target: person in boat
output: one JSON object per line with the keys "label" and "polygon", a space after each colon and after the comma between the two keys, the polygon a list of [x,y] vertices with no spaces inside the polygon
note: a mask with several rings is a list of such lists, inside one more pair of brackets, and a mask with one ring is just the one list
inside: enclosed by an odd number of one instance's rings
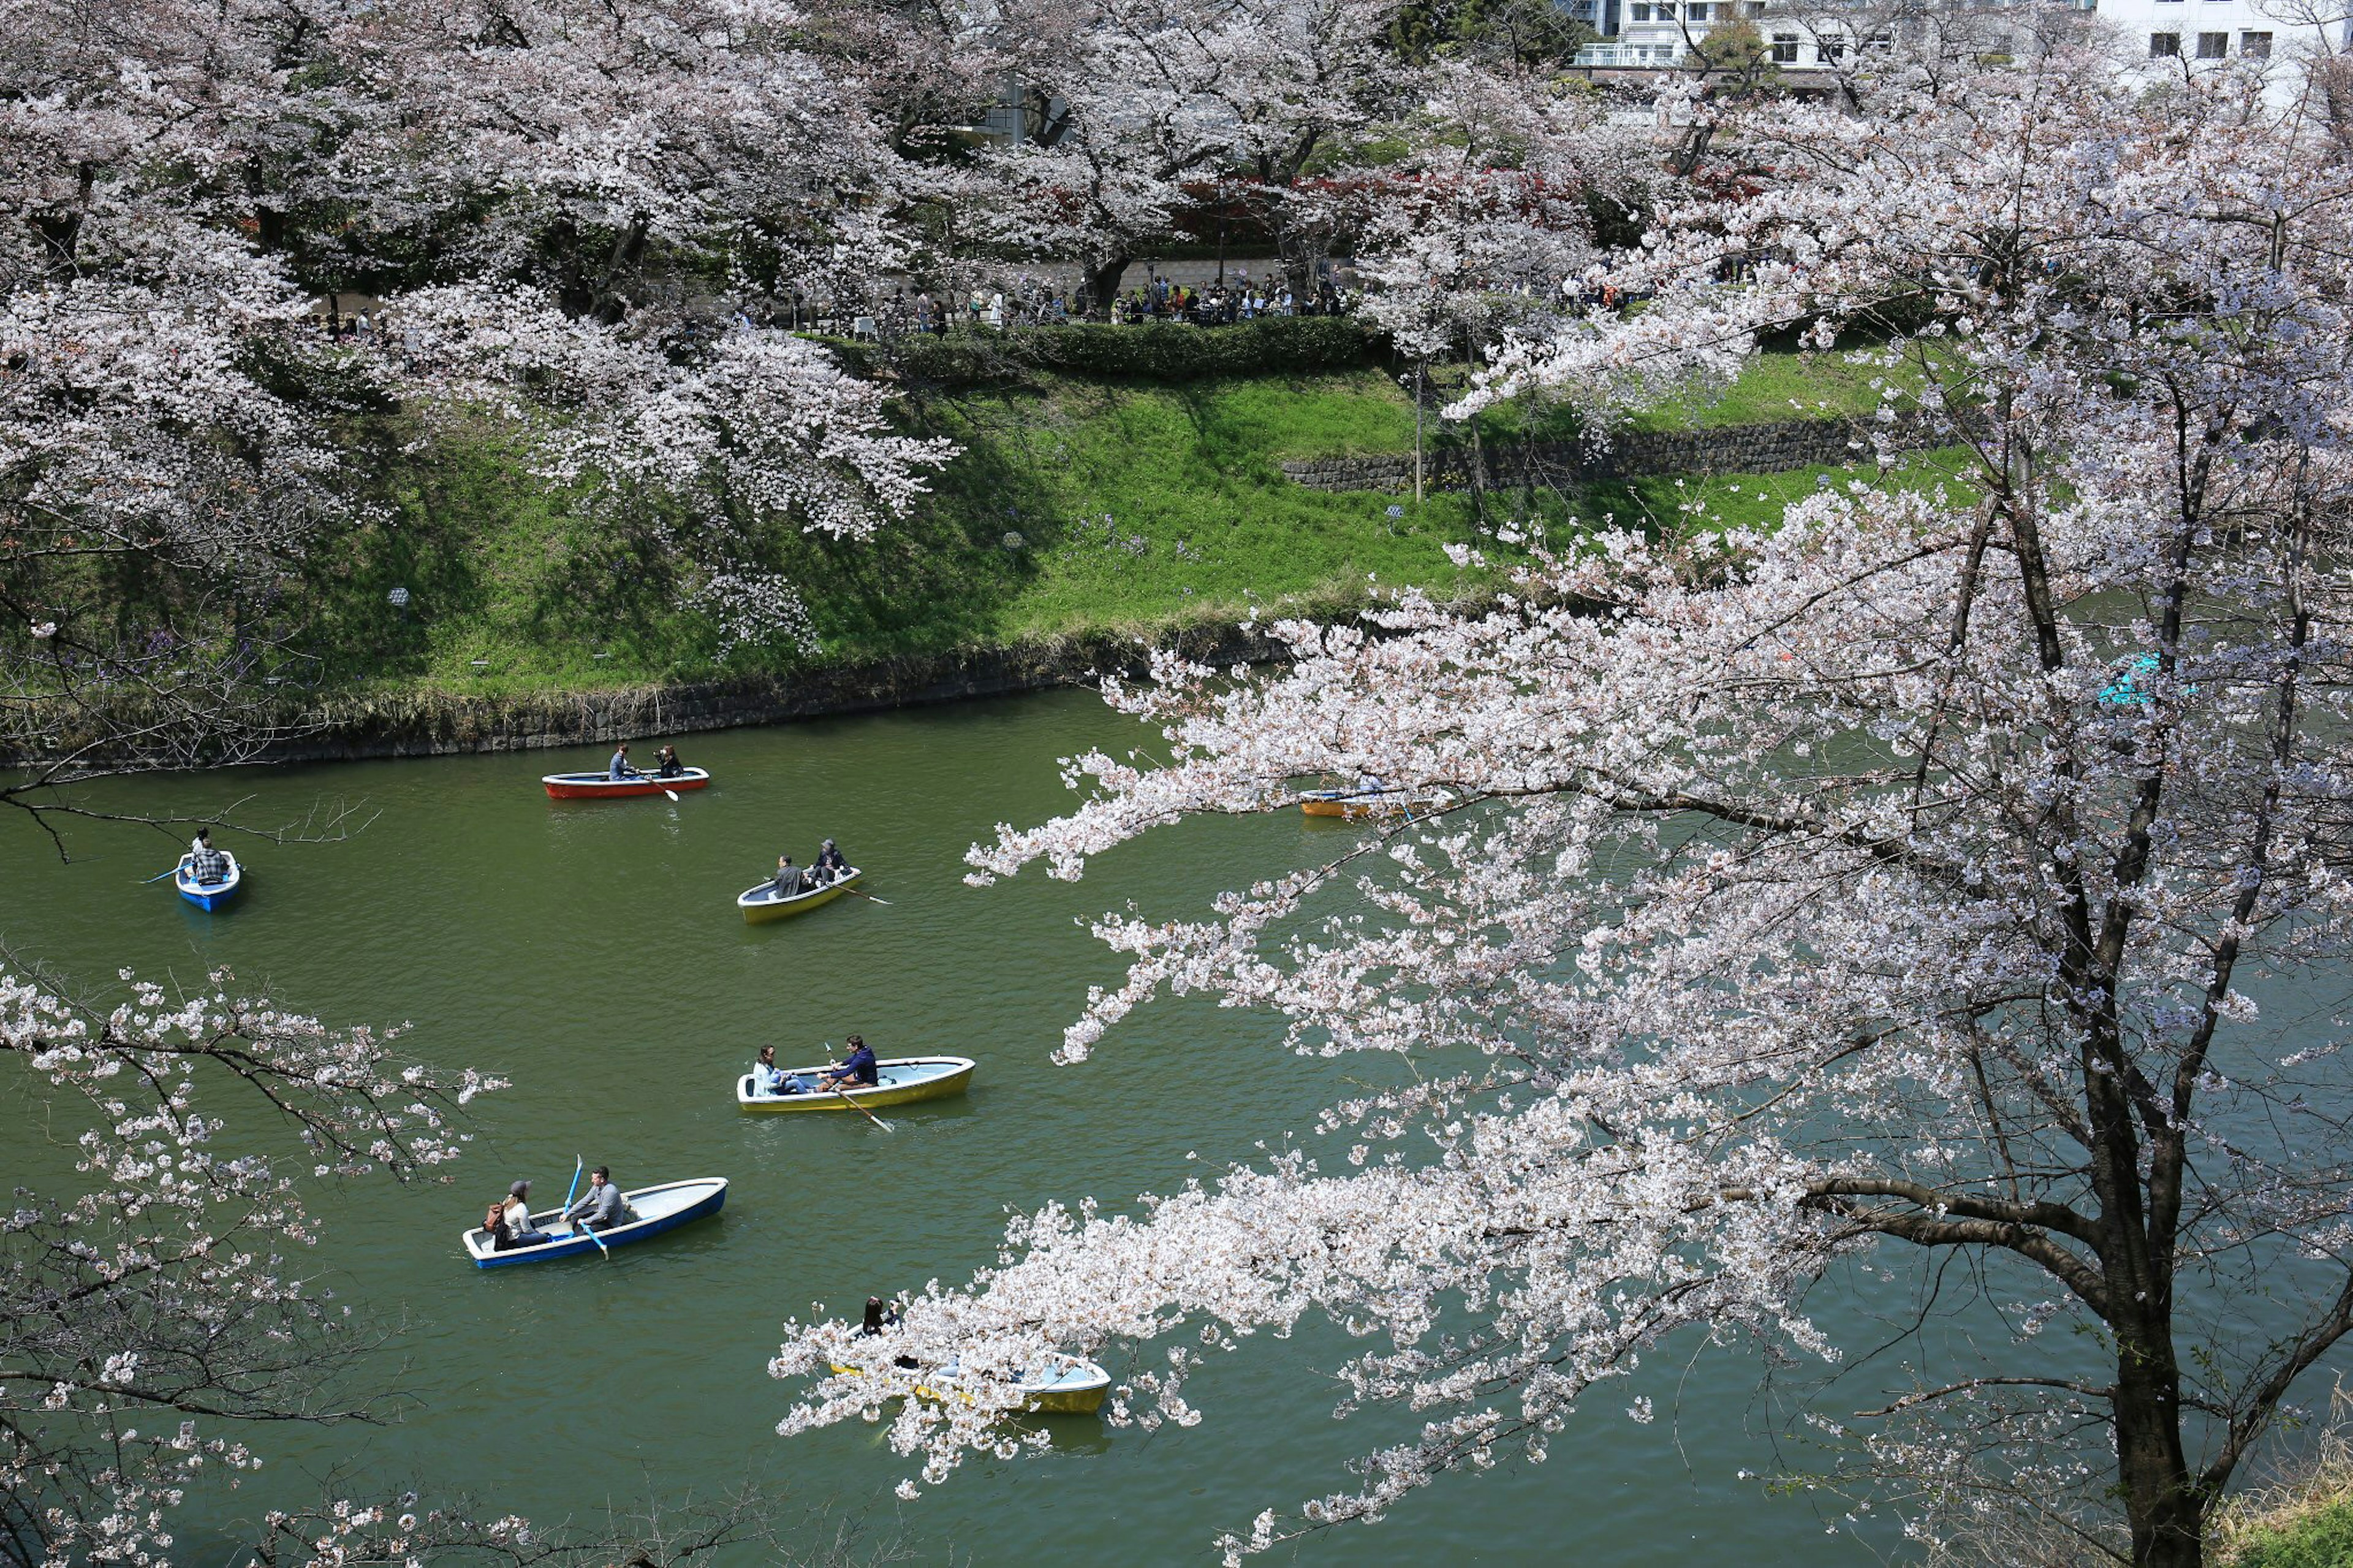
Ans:
{"label": "person in boat", "polygon": [[616,782],[644,776],[628,761],[628,744],[625,741],[618,743],[608,765],[608,780]]}
{"label": "person in boat", "polygon": [[592,1171],[590,1189],[565,1211],[563,1218],[574,1222],[575,1234],[580,1230],[607,1231],[634,1218],[625,1199],[610,1180],[608,1168],[600,1166]]}
{"label": "person in boat", "polygon": [[811,868],[811,877],[819,885],[828,885],[846,875],[849,869],[847,861],[831,838],[822,840],[820,850]]}
{"label": "person in boat", "polygon": [[684,771],[678,758],[673,745],[665,743],[657,753],[657,775],[663,778],[678,778]]}
{"label": "person in boat", "polygon": [[866,1336],[880,1336],[888,1330],[898,1325],[902,1318],[902,1309],[895,1303],[887,1304],[879,1297],[870,1296],[866,1303],[860,1332]]}
{"label": "person in boat", "polygon": [[820,1076],[820,1088],[828,1089],[849,1086],[875,1087],[879,1082],[879,1068],[874,1052],[863,1042],[861,1035],[848,1036],[849,1052],[841,1061]]}
{"label": "person in boat", "polygon": [[774,896],[780,899],[795,897],[810,889],[807,875],[801,868],[795,867],[789,855],[779,856],[778,867],[772,884]]}
{"label": "person in boat", "polygon": [[522,1247],[535,1245],[553,1239],[550,1234],[533,1227],[529,1209],[528,1195],[531,1184],[528,1180],[518,1180],[512,1184],[509,1195],[502,1205],[509,1247]]}
{"label": "person in boat", "polygon": [[804,1092],[797,1080],[776,1065],[774,1046],[764,1046],[759,1048],[757,1060],[752,1072],[755,1095],[787,1096]]}
{"label": "person in boat", "polygon": [[188,859],[190,880],[198,885],[215,885],[226,881],[227,873],[227,857],[211,845],[208,827],[199,827],[191,843]]}

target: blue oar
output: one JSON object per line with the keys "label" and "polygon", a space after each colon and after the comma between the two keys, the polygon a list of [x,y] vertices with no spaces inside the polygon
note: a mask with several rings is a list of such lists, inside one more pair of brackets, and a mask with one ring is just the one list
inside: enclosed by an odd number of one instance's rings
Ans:
{"label": "blue oar", "polygon": [[181,869],[185,863],[185,859],[164,872],[146,879],[140,885],[149,885],[155,881],[173,876]]}
{"label": "blue oar", "polygon": [[[573,1221],[575,1235],[585,1232],[595,1242],[607,1260],[610,1258],[609,1248],[596,1233],[583,1221]],[[576,1154],[574,1185],[576,1186],[581,1168],[585,1163],[580,1155]],[[565,1208],[568,1211],[571,1205],[571,1189],[568,1189]]]}

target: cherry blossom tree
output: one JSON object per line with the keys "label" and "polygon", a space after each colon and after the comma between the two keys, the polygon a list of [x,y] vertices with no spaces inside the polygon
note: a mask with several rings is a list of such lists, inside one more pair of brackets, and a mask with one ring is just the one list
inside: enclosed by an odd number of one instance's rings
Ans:
{"label": "cherry blossom tree", "polygon": [[[279,728],[261,696],[289,628],[271,616],[283,580],[324,535],[366,517],[364,476],[345,472],[339,424],[409,406],[431,416],[495,383],[549,442],[546,468],[607,480],[607,497],[659,494],[688,604],[717,611],[721,646],[806,637],[806,615],[769,559],[784,525],[855,536],[903,510],[945,447],[888,438],[877,389],[834,372],[821,351],[770,326],[768,304],[798,283],[866,277],[906,254],[908,203],[922,194],[881,124],[890,94],[798,44],[803,14],[784,5],[505,7],[497,4],[184,5],[177,0],[39,0],[8,13],[0,98],[0,685],[12,754],[134,752],[152,760],[237,760],[180,721],[219,686],[239,687],[214,731],[264,742]],[[359,288],[392,301],[380,326],[447,327],[448,291],[462,297],[473,338],[463,356],[381,331],[362,348],[326,340],[309,314],[311,292]],[[590,433],[561,399],[619,389]],[[552,355],[568,361],[552,405],[533,395]]]}
{"label": "cherry blossom tree", "polygon": [[991,33],[1016,72],[1051,107],[1032,135],[999,151],[991,163],[1006,194],[992,205],[976,205],[976,218],[990,239],[1050,254],[1082,258],[1094,299],[1106,299],[1142,246],[1168,233],[1189,203],[1187,182],[1230,180],[1260,209],[1281,247],[1295,289],[1308,287],[1323,208],[1293,202],[1315,161],[1345,154],[1353,140],[1393,113],[1414,74],[1388,49],[1388,30],[1403,0],[1223,0],[1206,5],[1166,0],[1121,0],[1081,6],[1060,0],[1015,0],[1000,6]]}
{"label": "cherry blossom tree", "polygon": [[[0,1563],[145,1562],[172,1546],[172,1519],[193,1488],[216,1476],[234,1487],[260,1462],[245,1440],[257,1422],[364,1420],[369,1409],[331,1398],[334,1373],[375,1340],[310,1279],[301,1256],[319,1236],[302,1195],[318,1179],[382,1171],[404,1179],[457,1159],[468,1136],[452,1122],[459,1107],[500,1082],[470,1070],[444,1074],[401,1058],[392,1031],[332,1028],[262,1000],[237,1000],[224,972],[187,994],[124,975],[124,994],[114,1004],[78,1005],[32,973],[0,973],[0,1067],[20,1108],[38,1102],[73,1152],[66,1189],[39,1192],[21,1167],[9,1215],[0,1221]],[[229,1108],[240,1099],[278,1122],[282,1152],[229,1136]]]}
{"label": "cherry blossom tree", "polygon": [[1608,276],[1650,300],[1630,317],[1596,311],[1512,353],[1469,405],[1518,393],[1567,397],[1592,415],[1731,374],[1767,329],[1904,363],[1959,455],[1947,488],[1828,485],[1766,530],[1609,531],[1539,550],[1493,610],[1464,616],[1408,594],[1356,626],[1282,626],[1293,661],[1270,678],[1161,658],[1150,681],[1106,695],[1163,732],[1151,761],[1093,752],[1064,763],[1084,799],[1069,816],[974,848],[974,879],[1081,875],[1098,854],[1192,816],[1292,810],[1303,779],[1365,779],[1451,796],[1428,818],[1379,820],[1325,865],[1269,870],[1198,914],[1110,913],[1094,929],[1130,965],[1124,984],[1092,994],[1060,1056],[1082,1061],[1125,1014],[1166,994],[1267,1010],[1291,1051],[1395,1062],[1388,1081],[1333,1104],[1310,1141],[1132,1205],[1055,1205],[1010,1224],[1001,1261],[961,1288],[930,1287],[880,1341],[837,1322],[792,1323],[772,1371],[810,1380],[782,1429],[876,1415],[952,1354],[971,1403],[904,1402],[890,1435],[937,1485],[969,1451],[1018,1446],[1016,1373],[1051,1352],[1167,1342],[1115,1394],[1115,1422],[1196,1424],[1185,1375],[1205,1352],[1320,1320],[1369,1342],[1338,1368],[1341,1415],[1381,1405],[1418,1413],[1419,1436],[1363,1457],[1353,1485],[1226,1536],[1229,1558],[1390,1508],[1446,1472],[1529,1457],[1662,1344],[1750,1345],[1834,1370],[1847,1352],[1810,1309],[1810,1291],[1849,1265],[1920,1273],[1963,1256],[2008,1331],[1907,1343],[1897,1388],[1841,1430],[1933,1536],[1979,1510],[2026,1508],[2135,1563],[2198,1563],[2206,1513],[2353,1322],[2341,1040],[2295,988],[2327,987],[2349,954],[2347,542],[2353,176],[2312,124],[2218,76],[2153,101],[2120,60],[2061,46],[1965,68],[1884,51],[1845,100],[1734,115],[1690,187]]}

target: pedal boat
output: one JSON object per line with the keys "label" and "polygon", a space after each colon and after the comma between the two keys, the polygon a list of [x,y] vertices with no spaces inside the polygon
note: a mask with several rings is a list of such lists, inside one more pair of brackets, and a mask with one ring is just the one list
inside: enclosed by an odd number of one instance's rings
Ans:
{"label": "pedal boat", "polygon": [[711,782],[711,773],[701,768],[684,768],[677,776],[665,778],[647,773],[615,781],[605,772],[544,774],[541,781],[549,797],[558,799],[624,798],[704,789]]}
{"label": "pedal boat", "polygon": [[837,899],[860,879],[863,870],[851,867],[841,876],[823,886],[781,899],[774,893],[773,879],[745,889],[735,901],[746,923],[764,923],[798,914]]}
{"label": "pedal boat", "polygon": [[[478,1226],[461,1233],[461,1240],[470,1258],[481,1268],[541,1262],[591,1254],[640,1241],[691,1221],[717,1214],[723,1208],[729,1182],[724,1178],[711,1177],[677,1181],[624,1192],[623,1197],[638,1217],[634,1221],[592,1235],[574,1226],[546,1243],[501,1251],[494,1250],[488,1231]],[[543,1228],[559,1223],[560,1208],[532,1215],[533,1227]]]}
{"label": "pedal boat", "polygon": [[242,868],[232,853],[218,851],[227,862],[224,879],[218,882],[199,883],[193,880],[190,874],[194,856],[184,856],[174,875],[174,886],[184,900],[208,912],[222,909],[241,889]]}
{"label": "pedal boat", "polygon": [[[879,1084],[843,1090],[860,1107],[881,1109],[959,1095],[967,1091],[976,1065],[975,1059],[951,1056],[883,1059],[877,1063]],[[744,1073],[736,1081],[739,1107],[745,1111],[849,1111],[854,1109],[840,1093],[815,1089],[817,1078],[828,1066],[786,1068],[787,1081],[803,1085],[803,1092],[780,1095],[754,1093],[753,1074]]]}
{"label": "pedal boat", "polygon": [[1411,790],[1362,787],[1303,791],[1301,810],[1306,816],[1358,820],[1398,815],[1417,816],[1440,811],[1455,804],[1454,795],[1443,789]]}

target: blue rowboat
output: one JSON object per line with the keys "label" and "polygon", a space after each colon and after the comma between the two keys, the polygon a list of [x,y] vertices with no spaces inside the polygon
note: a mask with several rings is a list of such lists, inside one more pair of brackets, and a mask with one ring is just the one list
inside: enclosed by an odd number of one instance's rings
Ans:
{"label": "blue rowboat", "polygon": [[[488,1232],[478,1226],[460,1235],[467,1252],[480,1268],[539,1262],[589,1254],[638,1241],[689,1222],[718,1213],[723,1205],[728,1184],[725,1177],[682,1180],[625,1192],[622,1196],[637,1218],[593,1236],[573,1227],[544,1244],[494,1251]],[[532,1215],[534,1227],[544,1228],[559,1223],[560,1208]]]}
{"label": "blue rowboat", "polygon": [[219,851],[227,867],[220,881],[198,883],[190,877],[193,856],[184,856],[174,875],[174,887],[184,900],[210,913],[223,907],[237,893],[241,886],[242,870],[232,853]]}

